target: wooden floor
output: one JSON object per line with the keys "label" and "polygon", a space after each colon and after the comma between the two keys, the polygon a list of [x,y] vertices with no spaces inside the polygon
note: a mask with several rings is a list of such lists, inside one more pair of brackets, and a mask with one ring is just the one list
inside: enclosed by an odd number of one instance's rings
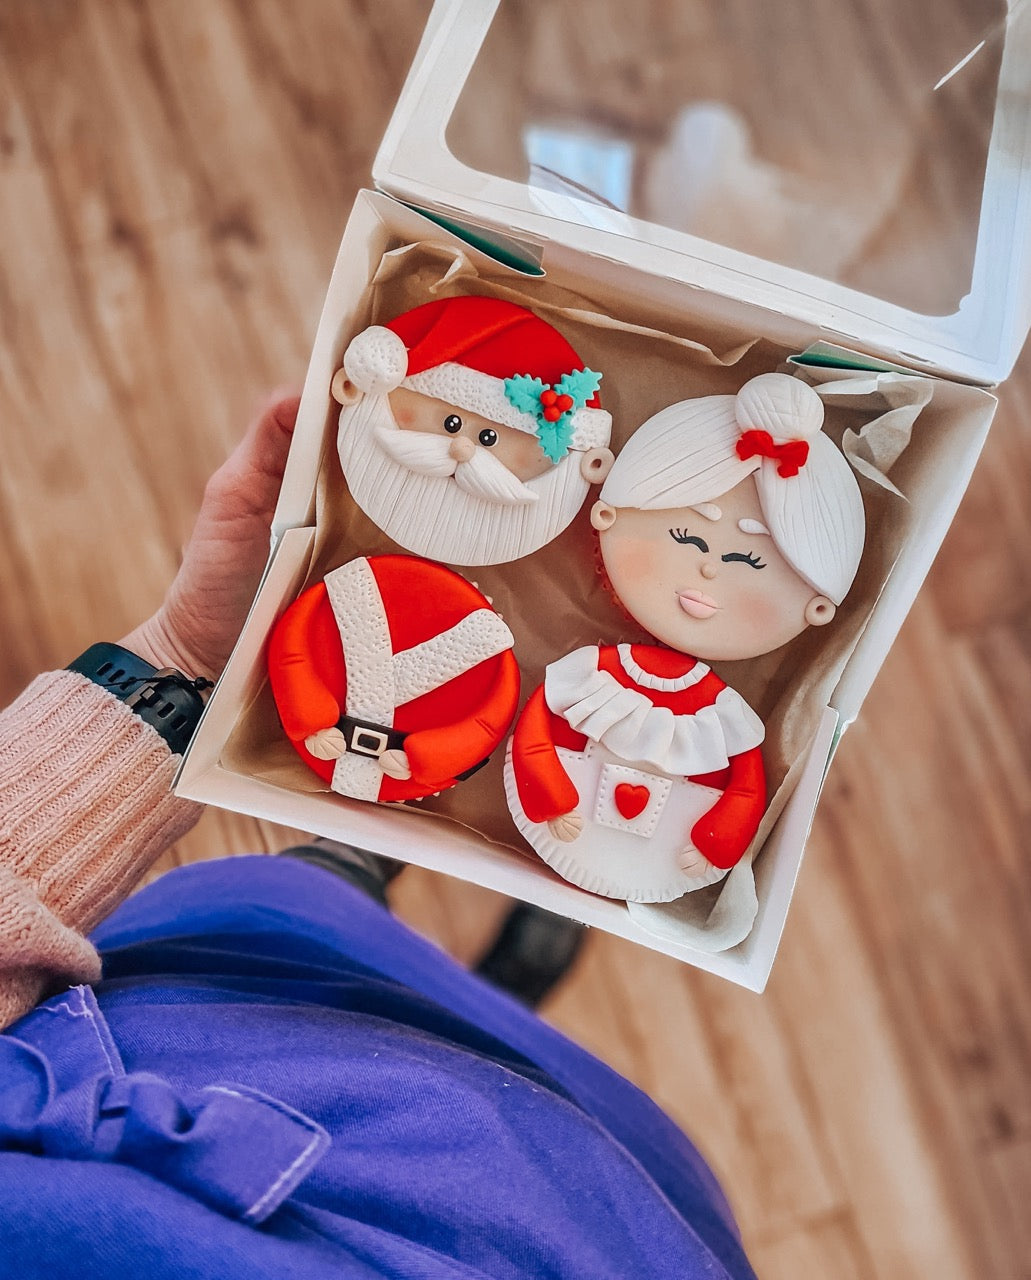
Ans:
{"label": "wooden floor", "polygon": [[[1031,803],[1031,350],[1006,385],[985,455],[930,579],[830,775],[773,979],[761,998],[609,936],[591,936],[577,973],[547,1007],[548,1018],[645,1088],[695,1138],[726,1184],[758,1273],[765,1280],[1014,1280],[1031,1277],[1031,894],[1028,887]],[[363,183],[428,9],[414,0],[4,0],[0,7],[0,598],[0,694],[9,699],[36,670],[64,663],[95,639],[118,637],[155,606],[171,576],[204,483],[265,389],[302,378],[332,259],[355,190]],[[412,869],[398,885],[399,912],[460,957],[471,957],[504,906],[491,895]],[[181,860],[283,844],[285,834],[251,821],[212,812],[174,854]],[[906,74],[887,58],[879,74]]]}

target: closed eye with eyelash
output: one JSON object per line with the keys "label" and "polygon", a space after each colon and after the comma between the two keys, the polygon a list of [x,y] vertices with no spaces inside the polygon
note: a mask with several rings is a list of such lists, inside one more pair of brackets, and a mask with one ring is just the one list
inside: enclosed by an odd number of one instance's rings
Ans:
{"label": "closed eye with eyelash", "polygon": [[670,535],[676,542],[686,545],[693,545],[703,552],[708,553],[709,549],[708,544],[701,538],[697,536],[689,534],[683,529],[677,529],[669,528]]}
{"label": "closed eye with eyelash", "polygon": [[721,556],[722,561],[727,562],[739,561],[747,564],[756,569],[761,569],[766,567],[766,563],[762,561],[760,556],[755,553],[750,553],[730,552]]}

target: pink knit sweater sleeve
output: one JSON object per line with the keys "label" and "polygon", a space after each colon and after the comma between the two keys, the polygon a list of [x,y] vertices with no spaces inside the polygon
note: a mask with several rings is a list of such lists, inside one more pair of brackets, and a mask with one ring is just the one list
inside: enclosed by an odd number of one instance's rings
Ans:
{"label": "pink knit sweater sleeve", "polygon": [[169,787],[178,761],[156,731],[113,696],[79,674],[63,671],[40,675],[0,717],[0,1028],[8,1025],[57,985],[95,981],[100,975],[99,957],[84,935],[125,898],[163,850],[193,827],[201,807],[173,796]]}

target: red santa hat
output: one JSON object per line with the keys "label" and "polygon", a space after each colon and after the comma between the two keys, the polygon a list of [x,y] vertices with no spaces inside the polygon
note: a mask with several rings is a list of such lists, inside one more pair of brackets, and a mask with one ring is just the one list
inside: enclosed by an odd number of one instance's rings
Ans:
{"label": "red santa hat", "polygon": [[[504,300],[482,297],[456,297],[429,302],[402,314],[384,326],[374,325],[353,337],[344,354],[343,366],[348,379],[363,392],[382,396],[401,386],[524,432],[539,434],[542,421],[553,421],[561,411],[569,412],[569,448],[581,450],[608,446],[612,417],[601,407],[596,390],[582,405],[565,404],[560,384],[566,376],[584,372],[584,365],[573,348],[555,328],[529,310]],[[509,384],[514,380],[524,383],[539,380],[544,389],[535,389],[531,409],[525,393],[516,396]]]}

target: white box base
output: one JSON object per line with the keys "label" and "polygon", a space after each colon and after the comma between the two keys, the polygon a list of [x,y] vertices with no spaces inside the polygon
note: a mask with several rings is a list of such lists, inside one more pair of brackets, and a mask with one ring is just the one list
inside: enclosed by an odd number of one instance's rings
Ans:
{"label": "white box base", "polygon": [[[532,855],[490,843],[465,827],[440,816],[351,801],[329,793],[300,793],[227,768],[222,752],[235,727],[266,681],[264,649],[269,628],[304,583],[312,552],[315,488],[321,462],[335,438],[336,414],[327,392],[347,338],[368,320],[370,281],[385,251],[415,240],[456,246],[455,238],[408,208],[380,194],[362,192],[348,223],[317,335],[273,531],[273,551],[263,582],[235,651],[213,695],[177,778],[176,791],[186,797],[342,840],[516,897],[657,950],[755,991],[762,991],[773,965],[827,767],[841,731],[854,716],[910,606],[947,529],[973,469],[994,410],[994,399],[984,391],[952,382],[938,384],[948,429],[942,432],[940,464],[923,481],[906,544],[847,663],[830,706],[824,707],[792,792],[754,863],[758,913],[748,938],[722,953],[699,950],[633,919],[625,903],[597,897],[560,880]],[[666,280],[563,248],[547,266],[564,282],[604,296],[605,305],[616,315],[621,297],[636,304],[660,301],[677,322],[691,321],[701,336],[723,316],[723,326],[740,325],[742,304],[692,290],[672,292]],[[768,313],[756,310],[751,336],[775,337],[800,351],[822,335],[781,316],[771,336]],[[463,248],[467,257],[499,270],[474,250]]]}

